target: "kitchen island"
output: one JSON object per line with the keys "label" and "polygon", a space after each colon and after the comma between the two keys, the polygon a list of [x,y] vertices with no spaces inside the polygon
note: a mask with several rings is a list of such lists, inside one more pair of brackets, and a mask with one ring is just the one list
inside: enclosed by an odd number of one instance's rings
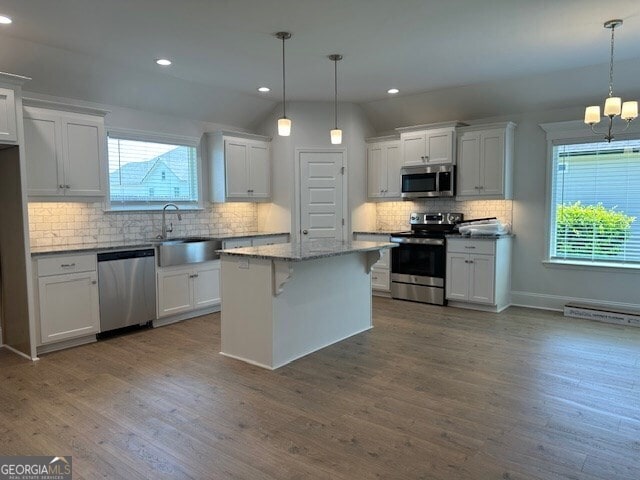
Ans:
{"label": "kitchen island", "polygon": [[395,244],[383,242],[343,242],[333,240],[321,239],[303,242],[221,250],[222,317],[221,332],[221,354],[269,369],[275,369],[303,356],[368,329],[372,328],[371,267],[380,257],[381,249],[392,248]]}

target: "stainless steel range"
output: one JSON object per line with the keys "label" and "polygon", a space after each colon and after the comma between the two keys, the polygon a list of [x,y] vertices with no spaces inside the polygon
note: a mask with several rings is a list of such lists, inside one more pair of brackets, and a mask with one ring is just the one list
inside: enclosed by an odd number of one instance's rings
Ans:
{"label": "stainless steel range", "polygon": [[391,281],[391,294],[393,298],[441,305],[445,305],[446,243],[445,235],[452,232],[456,224],[463,220],[463,213],[412,213],[410,217],[411,231],[392,234],[391,241],[400,245],[392,250]]}

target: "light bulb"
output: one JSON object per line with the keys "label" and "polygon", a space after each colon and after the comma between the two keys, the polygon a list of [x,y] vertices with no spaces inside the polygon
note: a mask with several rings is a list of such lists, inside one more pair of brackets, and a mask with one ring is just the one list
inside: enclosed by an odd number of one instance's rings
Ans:
{"label": "light bulb", "polygon": [[278,135],[281,136],[290,136],[291,130],[291,120],[285,117],[278,119]]}
{"label": "light bulb", "polygon": [[587,106],[585,112],[584,123],[590,125],[599,123],[601,119],[600,108],[599,106]]}
{"label": "light bulb", "polygon": [[613,116],[621,114],[621,97],[608,97],[605,102],[604,111],[605,116]]}
{"label": "light bulb", "polygon": [[340,129],[331,129],[330,134],[331,144],[341,144],[342,142],[342,130]]}
{"label": "light bulb", "polygon": [[625,120],[629,121],[633,120],[638,117],[638,101],[628,101],[623,103],[622,108],[621,118]]}

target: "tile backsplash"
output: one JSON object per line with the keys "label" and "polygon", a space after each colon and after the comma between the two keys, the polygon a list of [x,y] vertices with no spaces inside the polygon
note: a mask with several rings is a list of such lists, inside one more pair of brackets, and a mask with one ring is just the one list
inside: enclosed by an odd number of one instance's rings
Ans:
{"label": "tile backsplash", "polygon": [[381,202],[376,204],[376,229],[381,230],[400,231],[410,229],[409,218],[411,212],[458,212],[463,214],[466,220],[475,218],[496,217],[503,223],[512,225],[513,219],[513,200],[488,200],[466,201],[456,201],[452,199],[437,199],[424,199],[412,201],[392,202]]}
{"label": "tile backsplash", "polygon": [[[152,239],[161,232],[161,212],[103,212],[103,203],[75,203],[29,202],[29,226],[31,247],[39,247],[113,241],[127,243]],[[178,221],[175,210],[167,210],[167,223],[173,223],[172,237],[191,236],[210,236],[247,233],[258,231],[257,203],[226,203],[224,204],[208,204],[203,211],[181,211],[182,220]]]}

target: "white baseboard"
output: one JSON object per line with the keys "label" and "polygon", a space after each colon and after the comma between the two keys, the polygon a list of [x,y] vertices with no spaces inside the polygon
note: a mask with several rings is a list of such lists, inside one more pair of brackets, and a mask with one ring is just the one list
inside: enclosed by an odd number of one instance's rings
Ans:
{"label": "white baseboard", "polygon": [[91,335],[85,336],[78,338],[71,339],[49,344],[45,344],[37,346],[37,350],[38,354],[50,353],[56,351],[60,350],[74,347],[96,342],[97,341],[95,333]]}
{"label": "white baseboard", "polygon": [[211,307],[194,311],[191,311],[167,317],[157,319],[152,322],[153,328],[165,326],[185,320],[212,313],[221,312],[221,305],[217,305],[212,307]]}
{"label": "white baseboard", "polygon": [[602,300],[544,294],[516,291],[511,291],[511,305],[516,306],[547,310],[558,311],[562,312],[566,303],[578,303],[589,306],[607,307],[618,310],[622,309],[631,310],[635,310],[640,309],[640,305],[620,302],[614,302]]}
{"label": "white baseboard", "polygon": [[6,348],[8,350],[31,361],[35,361],[39,360],[38,357],[32,357],[8,345],[4,344],[3,343],[0,347]]}

